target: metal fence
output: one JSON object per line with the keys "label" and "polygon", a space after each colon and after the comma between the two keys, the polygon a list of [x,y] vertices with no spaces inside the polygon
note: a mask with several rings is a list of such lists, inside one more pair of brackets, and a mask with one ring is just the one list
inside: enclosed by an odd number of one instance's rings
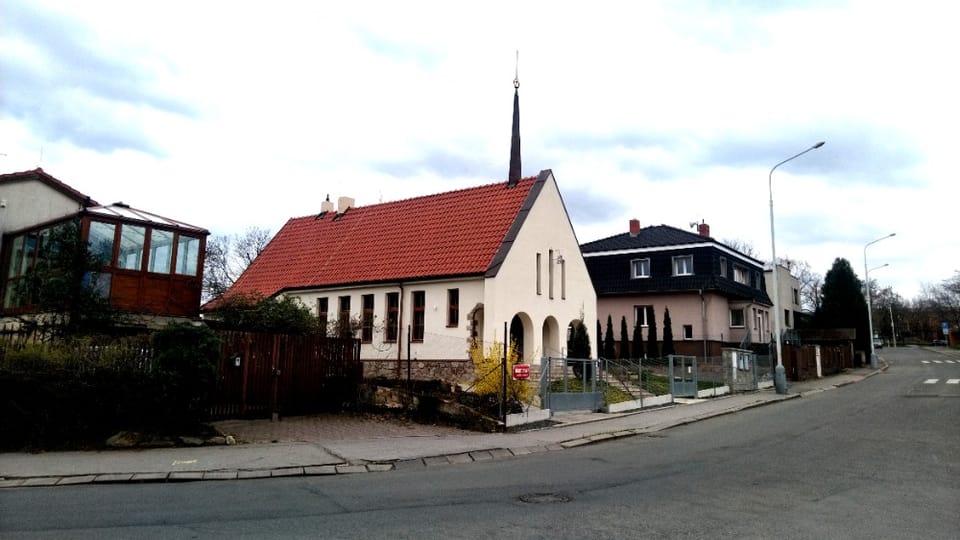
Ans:
{"label": "metal fence", "polygon": [[539,386],[542,408],[558,411],[575,410],[600,410],[604,402],[603,392],[605,384],[600,377],[602,360],[543,357],[541,361],[540,368]]}

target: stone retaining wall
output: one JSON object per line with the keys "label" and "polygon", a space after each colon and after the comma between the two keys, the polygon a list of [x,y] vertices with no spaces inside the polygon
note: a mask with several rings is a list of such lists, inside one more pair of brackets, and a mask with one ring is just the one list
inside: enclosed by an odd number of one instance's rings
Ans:
{"label": "stone retaining wall", "polygon": [[[474,367],[472,361],[468,360],[411,360],[409,364],[409,379],[422,381],[438,380],[455,384],[471,380],[474,373]],[[398,360],[361,360],[363,367],[363,377],[368,380],[378,378],[393,379],[398,378]],[[408,362],[404,359],[400,364],[399,379],[406,380],[408,376]]]}

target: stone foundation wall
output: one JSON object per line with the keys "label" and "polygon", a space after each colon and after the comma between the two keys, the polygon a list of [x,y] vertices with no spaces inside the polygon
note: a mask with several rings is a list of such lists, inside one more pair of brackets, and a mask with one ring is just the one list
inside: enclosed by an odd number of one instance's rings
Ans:
{"label": "stone foundation wall", "polygon": [[[411,360],[409,364],[409,373],[410,379],[427,381],[438,380],[455,384],[471,380],[474,374],[474,367],[472,361],[468,360]],[[394,360],[361,360],[363,367],[363,377],[367,380],[379,378],[392,379],[398,379],[398,362]],[[399,378],[406,381],[408,374],[408,362],[404,359],[400,364]]]}

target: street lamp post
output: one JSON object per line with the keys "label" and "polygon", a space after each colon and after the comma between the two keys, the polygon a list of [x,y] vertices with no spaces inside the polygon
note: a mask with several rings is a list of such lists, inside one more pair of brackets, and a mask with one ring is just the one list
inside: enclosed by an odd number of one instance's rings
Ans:
{"label": "street lamp post", "polygon": [[768,177],[770,224],[774,298],[773,299],[774,321],[774,328],[777,362],[775,369],[774,378],[775,389],[778,394],[786,394],[787,390],[785,370],[782,361],[781,324],[781,318],[779,298],[780,294],[775,244],[775,233],[772,188],[772,173],[780,166],[815,149],[822,147],[826,142],[820,141],[805,150],[778,163],[771,168]]}
{"label": "street lamp post", "polygon": [[867,261],[867,248],[871,245],[888,238],[895,236],[897,234],[894,232],[865,244],[864,249],[865,285],[868,308],[869,347],[870,355],[870,365],[871,369],[877,369],[878,365],[877,358],[875,352],[873,340],[872,312],[870,288],[869,283],[869,271]]}

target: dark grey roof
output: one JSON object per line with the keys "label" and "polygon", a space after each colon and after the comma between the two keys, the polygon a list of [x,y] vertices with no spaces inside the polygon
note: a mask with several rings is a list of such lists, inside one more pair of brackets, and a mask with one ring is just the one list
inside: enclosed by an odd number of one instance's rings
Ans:
{"label": "dark grey roof", "polygon": [[643,227],[636,236],[631,236],[629,232],[590,242],[581,245],[581,252],[586,253],[673,246],[677,246],[707,242],[718,243],[715,239],[666,225]]}

